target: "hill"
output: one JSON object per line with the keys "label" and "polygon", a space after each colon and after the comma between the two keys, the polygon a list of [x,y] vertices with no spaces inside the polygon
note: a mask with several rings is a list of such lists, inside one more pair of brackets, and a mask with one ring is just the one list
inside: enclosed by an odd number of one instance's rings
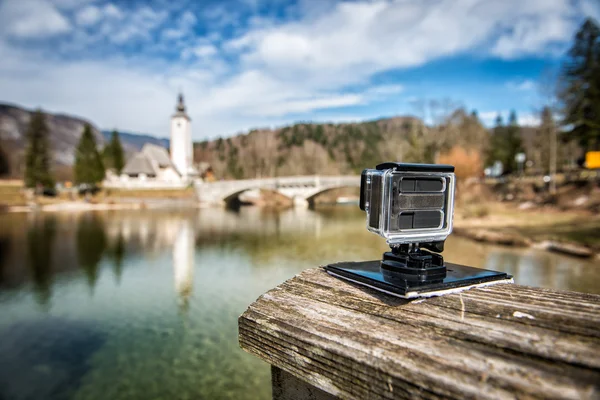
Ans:
{"label": "hill", "polygon": [[[159,138],[146,134],[133,133],[127,132],[123,132],[119,131],[119,136],[122,143],[126,150],[131,151],[136,151],[141,150],[144,144],[149,143],[161,146],[169,149],[169,139],[163,138]],[[105,141],[109,141],[112,135],[112,131],[102,131]]]}
{"label": "hill", "polygon": [[[98,147],[102,148],[110,139],[111,132],[102,132],[91,122],[84,118],[62,114],[54,114],[44,112],[50,133],[50,144],[55,168],[60,180],[60,175],[68,174],[74,162],[74,152],[86,123],[90,124]],[[6,104],[0,104],[0,137],[4,151],[8,156],[12,176],[22,176],[23,156],[26,143],[25,136],[33,111],[18,106]],[[120,133],[121,140],[126,153],[131,153],[139,150],[146,143],[152,143],[168,147],[168,140],[158,138],[148,135],[140,135],[129,133]]]}
{"label": "hill", "polygon": [[418,118],[411,116],[387,118],[357,123],[323,124],[301,123],[276,129],[256,129],[244,134],[229,138],[194,143],[194,161],[210,163],[218,178],[248,178],[313,174],[333,175],[340,174],[356,174],[365,168],[372,168],[383,160],[401,160],[405,162],[434,162],[438,154],[456,145],[484,152],[489,140],[489,132],[477,119],[461,110],[457,110],[441,124],[432,127],[426,125]]}
{"label": "hill", "polygon": [[[427,125],[414,116],[402,116],[355,123],[300,123],[275,129],[257,129],[231,137],[194,143],[194,162],[206,162],[212,166],[218,178],[233,179],[244,179],[260,177],[317,174],[355,174],[384,160],[393,160],[407,162],[430,162],[441,161],[464,165],[470,171],[481,171],[483,159],[489,145],[490,131],[483,126],[476,116],[460,108],[447,115],[435,125]],[[101,131],[86,119],[67,115],[46,113],[57,179],[70,179],[75,147],[86,123],[90,123],[100,149],[110,139],[111,131]],[[0,137],[4,153],[8,154],[12,175],[16,177],[22,176],[23,155],[25,144],[24,136],[33,111],[11,105],[0,104]],[[120,132],[120,137],[126,152],[131,153],[140,149],[146,142],[168,147],[169,140],[148,135]],[[523,127],[521,132],[526,152],[533,157],[539,152],[534,141],[536,129]],[[474,150],[474,153],[454,152],[454,156],[438,158],[453,147]]]}

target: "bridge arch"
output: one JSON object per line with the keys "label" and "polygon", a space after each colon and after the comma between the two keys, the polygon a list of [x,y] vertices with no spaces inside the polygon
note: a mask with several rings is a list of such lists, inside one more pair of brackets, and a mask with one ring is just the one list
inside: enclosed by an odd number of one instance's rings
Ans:
{"label": "bridge arch", "polygon": [[256,189],[261,190],[272,192],[285,197],[291,201],[295,200],[293,198],[275,189],[264,187],[250,187],[241,189],[229,194],[227,194],[223,201],[228,208],[232,207],[234,208],[239,204],[235,204],[236,200],[243,193],[247,191]]}
{"label": "bridge arch", "polygon": [[360,178],[356,176],[298,176],[294,177],[283,177],[259,179],[232,181],[223,181],[208,183],[197,181],[195,187],[198,198],[201,203],[216,204],[228,202],[237,197],[245,191],[253,189],[262,189],[271,190],[301,203],[313,198],[322,192],[336,188],[345,187],[356,187],[360,186]]}
{"label": "bridge arch", "polygon": [[323,188],[317,192],[316,192],[305,199],[312,205],[314,202],[315,198],[323,194],[334,190],[348,188],[355,188],[358,186],[350,185],[346,185],[342,186],[334,186]]}

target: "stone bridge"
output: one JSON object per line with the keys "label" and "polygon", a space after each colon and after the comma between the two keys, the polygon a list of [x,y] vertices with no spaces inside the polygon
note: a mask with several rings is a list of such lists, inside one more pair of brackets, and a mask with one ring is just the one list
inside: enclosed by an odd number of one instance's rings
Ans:
{"label": "stone bridge", "polygon": [[312,198],[321,193],[332,189],[344,187],[360,187],[360,176],[295,176],[293,177],[284,177],[244,180],[221,181],[209,183],[198,181],[195,184],[195,189],[200,202],[206,204],[218,204],[227,203],[236,198],[242,193],[248,190],[255,189],[264,189],[273,191],[279,193],[292,199],[295,204],[308,204]]}

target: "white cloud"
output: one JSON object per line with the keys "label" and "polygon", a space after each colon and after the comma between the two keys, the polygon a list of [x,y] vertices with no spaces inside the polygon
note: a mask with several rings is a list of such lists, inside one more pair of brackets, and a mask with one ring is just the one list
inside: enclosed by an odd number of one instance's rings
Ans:
{"label": "white cloud", "polygon": [[[418,66],[443,57],[474,53],[484,57],[516,58],[523,55],[551,53],[556,43],[566,43],[572,38],[577,17],[584,11],[569,0],[451,0],[421,1],[363,0],[351,2],[302,1],[284,19],[261,15],[242,25],[237,8],[219,5],[200,15],[183,9],[159,9],[148,6],[124,8],[93,1],[54,0],[45,3],[44,18],[58,15],[67,26],[44,30],[46,36],[70,30],[69,22],[52,4],[74,16],[78,23],[96,24],[94,30],[77,29],[68,38],[83,49],[93,49],[96,43],[115,43],[113,55],[99,60],[61,61],[3,43],[4,36],[15,33],[0,27],[0,94],[3,100],[86,116],[101,126],[166,135],[176,93],[182,87],[193,121],[195,138],[232,133],[248,127],[280,124],[291,119],[307,119],[324,113],[345,118],[343,108],[352,107],[352,112],[363,114],[354,107],[395,100],[413,83],[373,85],[374,76],[396,69]],[[181,61],[152,58],[141,53],[120,53],[120,45],[138,41],[154,52],[163,47],[181,52]],[[523,80],[506,83],[515,90],[532,90],[534,82]],[[203,38],[198,38],[193,28],[201,24],[210,32]],[[497,112],[481,112],[481,119],[492,124]],[[0,4],[33,4],[41,0],[22,0]],[[86,8],[99,11],[100,17],[82,14]],[[4,15],[0,12],[0,25],[14,29],[11,24],[2,25]]]}
{"label": "white cloud", "polygon": [[211,57],[217,54],[218,52],[217,48],[211,44],[202,44],[195,47],[189,48],[185,48],[182,52],[181,57],[185,60],[192,58],[194,56],[201,59]]}
{"label": "white cloud", "polygon": [[518,91],[522,91],[527,92],[535,89],[536,85],[536,84],[533,80],[525,79],[526,80],[514,81],[510,81],[506,83],[506,87],[511,90]]}
{"label": "white cloud", "polygon": [[398,94],[404,90],[404,86],[399,84],[391,84],[385,85],[374,86],[368,89],[368,93],[373,96],[385,96],[389,95]]}
{"label": "white cloud", "polygon": [[540,122],[540,118],[538,115],[532,114],[521,114],[523,115],[518,115],[518,120],[520,125],[523,126],[539,126]]}
{"label": "white cloud", "polygon": [[193,13],[188,10],[176,18],[175,23],[173,28],[168,28],[162,32],[161,37],[165,40],[173,40],[180,39],[193,33],[193,26],[197,23],[197,19]]}
{"label": "white cloud", "polygon": [[0,4],[0,32],[4,32],[13,37],[26,39],[37,38],[45,38],[68,32],[72,29],[69,21],[51,4],[42,0],[29,0],[25,1],[5,1]]}
{"label": "white cloud", "polygon": [[71,10],[79,8],[88,4],[94,3],[98,0],[49,0],[50,2],[58,8],[64,10]]}
{"label": "white cloud", "polygon": [[478,116],[482,123],[486,126],[490,127],[495,125],[498,115],[500,115],[505,123],[507,114],[509,113],[506,111],[501,112],[495,111],[484,111],[478,113]]}
{"label": "white cloud", "polygon": [[121,11],[118,7],[111,3],[107,4],[103,8],[104,15],[108,18],[120,19],[123,17],[123,13]]}
{"label": "white cloud", "polygon": [[433,6],[431,2],[376,1],[340,2],[329,12],[283,24],[274,24],[252,30],[225,43],[224,49],[231,52],[242,52],[242,62],[249,68],[263,68],[281,77],[300,78],[306,84],[337,86],[363,82],[372,74],[390,69],[417,66],[441,57],[477,50],[508,58],[542,51],[558,40],[565,42],[574,30],[573,9],[569,0],[533,0],[526,2],[515,0],[496,1],[482,0],[438,0]]}
{"label": "white cloud", "polygon": [[[164,23],[168,16],[168,12],[164,10],[159,11],[147,6],[143,6],[130,12],[125,20],[115,21],[105,21],[101,31],[111,41],[118,44],[123,44],[129,41],[141,39],[148,40],[152,38],[152,32]],[[108,9],[108,12],[116,15],[116,7]]]}
{"label": "white cloud", "polygon": [[102,17],[102,13],[98,7],[91,5],[85,7],[78,11],[75,15],[75,20],[78,25],[87,26],[93,25],[97,23]]}
{"label": "white cloud", "polygon": [[[507,124],[510,113],[510,111],[504,110],[499,112],[497,111],[485,111],[478,114],[479,118],[486,126],[491,127],[495,125],[496,121],[498,115],[500,115],[504,124]],[[539,126],[540,120],[539,116],[535,114],[529,113],[517,113],[517,118],[519,125],[524,126]]]}

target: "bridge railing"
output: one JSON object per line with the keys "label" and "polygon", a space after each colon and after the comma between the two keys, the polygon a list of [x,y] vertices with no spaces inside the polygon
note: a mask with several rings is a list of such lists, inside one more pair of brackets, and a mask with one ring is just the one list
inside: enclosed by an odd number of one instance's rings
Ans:
{"label": "bridge railing", "polygon": [[311,176],[297,176],[285,177],[265,178],[241,180],[222,181],[212,182],[202,182],[198,183],[205,188],[218,188],[253,187],[259,188],[264,187],[271,187],[275,188],[279,187],[318,186],[326,186],[337,185],[344,186],[349,185],[354,186],[359,184],[360,180],[360,176],[329,176],[313,175]]}

